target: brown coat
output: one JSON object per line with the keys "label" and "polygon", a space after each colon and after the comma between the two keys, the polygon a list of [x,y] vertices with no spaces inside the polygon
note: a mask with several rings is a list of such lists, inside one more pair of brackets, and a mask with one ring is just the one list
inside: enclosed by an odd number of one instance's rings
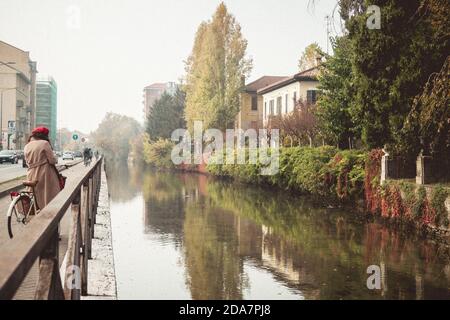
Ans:
{"label": "brown coat", "polygon": [[36,197],[39,208],[42,209],[59,193],[60,189],[58,177],[53,166],[56,164],[56,160],[49,142],[42,140],[36,140],[32,139],[24,148],[24,156],[28,167],[27,176],[27,180],[32,181],[37,180],[38,184],[35,188]]}

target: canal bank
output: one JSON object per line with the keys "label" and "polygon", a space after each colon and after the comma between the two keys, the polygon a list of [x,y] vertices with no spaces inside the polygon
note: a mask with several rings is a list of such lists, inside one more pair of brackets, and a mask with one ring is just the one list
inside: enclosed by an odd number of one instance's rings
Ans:
{"label": "canal bank", "polygon": [[[108,180],[111,197],[111,210],[118,294],[118,299],[426,299],[450,297],[450,258],[448,246],[399,228],[392,228],[373,220],[368,221],[348,208],[327,208],[306,196],[293,195],[276,188],[272,190],[253,185],[245,185],[195,173],[159,172],[139,167],[129,167],[125,165],[108,165]],[[382,273],[382,290],[372,290],[367,287],[368,267],[379,266]]]}
{"label": "canal bank", "polygon": [[101,184],[95,224],[94,237],[92,240],[92,259],[88,260],[88,296],[82,296],[82,300],[113,300],[117,299],[117,293],[115,269],[112,236],[110,208],[110,203],[107,178],[104,168],[102,168],[101,177]]}

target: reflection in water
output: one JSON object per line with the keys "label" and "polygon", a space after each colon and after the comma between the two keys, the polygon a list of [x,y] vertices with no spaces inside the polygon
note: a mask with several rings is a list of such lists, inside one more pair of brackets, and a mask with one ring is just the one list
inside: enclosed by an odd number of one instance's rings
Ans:
{"label": "reflection in water", "polygon": [[[119,168],[109,167],[108,180],[111,195],[114,247],[118,282],[119,298],[256,299],[409,299],[450,298],[450,267],[447,248],[386,227],[378,223],[357,221],[355,216],[341,210],[320,208],[303,197],[287,195],[282,192],[224,182],[201,175],[145,171],[139,168]],[[378,265],[381,270],[382,290],[369,290],[366,285],[369,265]]]}

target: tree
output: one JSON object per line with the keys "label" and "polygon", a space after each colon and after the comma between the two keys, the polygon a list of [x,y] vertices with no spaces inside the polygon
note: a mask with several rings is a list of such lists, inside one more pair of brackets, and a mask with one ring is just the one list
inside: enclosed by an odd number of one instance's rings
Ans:
{"label": "tree", "polygon": [[228,11],[222,2],[218,7],[211,21],[203,22],[198,28],[192,52],[186,63],[186,102],[185,117],[188,129],[192,130],[194,121],[202,121],[205,128],[217,128],[223,130],[233,126],[235,117],[239,110],[239,99],[240,91],[243,85],[243,79],[249,75],[252,65],[251,60],[246,58],[247,41],[243,38],[240,25]]}
{"label": "tree", "polygon": [[444,168],[441,173],[450,177],[448,170],[450,163],[450,94],[450,87],[448,83],[450,75],[450,57],[448,57],[440,72],[432,76],[426,85],[424,91],[414,99],[413,106],[405,122],[402,132],[402,142],[399,147],[401,151],[411,155],[417,155],[421,149],[428,155],[432,155],[439,165],[436,167]]}
{"label": "tree", "polygon": [[356,89],[353,85],[353,76],[351,58],[353,53],[350,41],[346,36],[333,38],[332,41],[334,55],[327,57],[325,61],[321,66],[319,76],[319,84],[320,93],[318,101],[318,106],[317,115],[320,120],[321,130],[323,134],[328,140],[342,149],[351,148],[352,140],[360,137],[360,130],[357,122],[353,121],[352,116],[352,107],[355,99]]}
{"label": "tree", "polygon": [[146,131],[152,141],[156,141],[160,138],[166,139],[170,139],[172,132],[176,129],[181,128],[185,128],[184,112],[185,102],[185,93],[178,88],[177,88],[174,95],[164,92],[159,99],[155,101],[147,119],[146,127]]}
{"label": "tree", "polygon": [[267,129],[279,129],[281,140],[285,142],[289,138],[293,144],[296,143],[301,144],[305,139],[312,148],[315,137],[319,134],[319,128],[317,118],[315,114],[315,106],[302,101],[298,101],[293,111],[285,116],[273,116],[269,118]]}
{"label": "tree", "polygon": [[421,13],[420,8],[427,2],[423,0],[384,0],[372,1],[364,0],[362,5],[360,0],[344,1],[350,8],[352,4],[359,8],[364,8],[370,5],[378,5],[381,9],[381,29],[370,30],[366,25],[369,14],[356,14],[348,18],[346,25],[353,52],[352,59],[352,65],[354,73],[354,84],[357,91],[355,100],[354,121],[361,123],[363,140],[369,148],[381,147],[387,144],[398,144],[401,138],[400,133],[407,115],[410,111],[414,97],[420,93],[431,74],[440,70],[449,51],[448,36],[439,38],[432,22],[433,12]]}
{"label": "tree", "polygon": [[107,158],[115,160],[127,160],[130,149],[130,141],[142,132],[141,125],[134,119],[127,116],[117,114],[109,112],[99,125],[95,132],[92,133],[92,137],[95,144],[98,148],[100,148]]}
{"label": "tree", "polygon": [[317,43],[312,43],[306,47],[298,63],[299,71],[303,71],[314,67],[317,65],[317,59],[322,56],[322,51]]}

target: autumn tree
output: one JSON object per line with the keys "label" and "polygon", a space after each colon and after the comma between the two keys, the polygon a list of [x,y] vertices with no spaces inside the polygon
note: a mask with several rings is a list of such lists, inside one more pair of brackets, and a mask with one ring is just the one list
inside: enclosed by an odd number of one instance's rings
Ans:
{"label": "autumn tree", "polygon": [[96,130],[91,134],[95,145],[105,154],[106,158],[117,160],[127,160],[130,149],[130,141],[133,141],[142,131],[141,125],[134,119],[130,117],[109,112],[101,122]]}
{"label": "autumn tree", "polygon": [[283,116],[271,116],[266,127],[270,132],[270,129],[280,129],[280,139],[286,143],[289,143],[301,145],[304,140],[312,147],[315,139],[320,132],[317,118],[315,112],[316,106],[300,100],[296,104],[294,110],[288,114]]}
{"label": "autumn tree", "polygon": [[317,59],[321,57],[322,55],[322,51],[317,43],[313,43],[307,46],[302,54],[298,64],[299,71],[303,71],[314,67],[317,66]]}
{"label": "autumn tree", "polygon": [[197,31],[192,52],[186,63],[186,102],[185,117],[188,129],[192,130],[194,121],[202,121],[205,128],[216,128],[224,130],[233,126],[235,117],[239,110],[239,95],[245,79],[249,75],[252,65],[251,59],[246,58],[247,41],[243,37],[240,26],[233,15],[229,13],[225,4],[221,3],[210,21],[201,23]]}

